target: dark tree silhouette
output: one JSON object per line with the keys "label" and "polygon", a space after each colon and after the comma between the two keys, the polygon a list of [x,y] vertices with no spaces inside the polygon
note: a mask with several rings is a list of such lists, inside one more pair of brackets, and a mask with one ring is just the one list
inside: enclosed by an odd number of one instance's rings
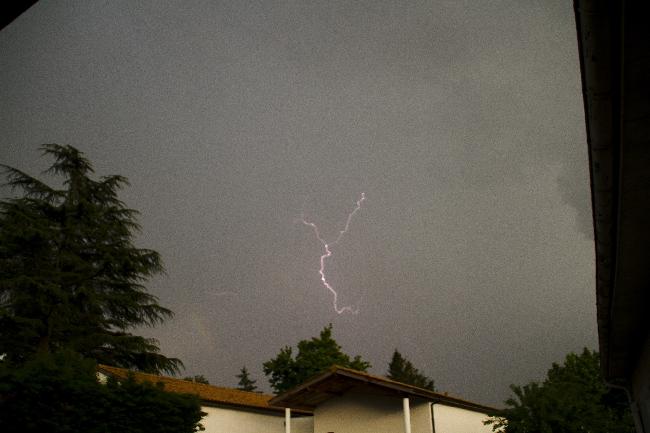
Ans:
{"label": "dark tree silhouette", "polygon": [[116,194],[128,182],[123,176],[114,175],[92,180],[93,167],[81,152],[70,146],[48,144],[42,146],[43,154],[55,159],[47,173],[62,177],[62,188],[57,189],[15,168],[3,166],[11,189],[23,192],[21,196],[0,201],[0,353],[5,355],[7,362],[21,364],[36,354],[71,350],[102,363],[156,373],[163,372],[176,373],[182,365],[180,360],[160,355],[157,340],[131,334],[128,329],[138,326],[153,326],[172,316],[172,312],[158,304],[157,299],[146,291],[144,284],[148,278],[164,270],[159,254],[152,250],[136,248],[133,244],[133,234],[140,228],[136,221],[137,212],[126,207]]}
{"label": "dark tree silhouette", "polygon": [[241,368],[240,374],[236,375],[239,380],[237,389],[248,391],[256,391],[257,388],[255,384],[257,380],[252,380],[249,375],[247,368],[245,366]]}
{"label": "dark tree silhouette", "polygon": [[341,348],[332,337],[332,324],[322,330],[319,338],[314,337],[310,340],[303,340],[298,343],[298,353],[294,359],[292,353],[292,348],[288,346],[282,348],[277,356],[263,364],[264,372],[267,376],[272,387],[278,394],[301,383],[308,378],[324,370],[333,365],[337,365],[361,371],[365,371],[370,367],[370,363],[364,361],[358,355],[353,358],[342,352]]}
{"label": "dark tree silhouette", "polygon": [[193,433],[204,429],[199,423],[203,414],[198,396],[166,392],[161,384],[157,385],[147,382],[139,383],[132,377],[118,381],[110,377],[104,385],[97,380],[95,361],[83,358],[74,352],[59,351],[55,353],[39,354],[16,368],[0,361],[0,425],[3,433],[66,433],[73,432],[96,433],[116,432],[125,433]]}
{"label": "dark tree silhouette", "polygon": [[547,379],[543,383],[532,382],[523,386],[510,385],[515,396],[505,402],[508,407],[485,423],[492,424],[493,430],[508,433],[549,432],[582,433],[631,433],[635,431],[626,396],[623,391],[607,388],[602,377],[598,353],[585,348],[580,355],[572,353],[567,355],[563,365],[553,364],[547,375]]}
{"label": "dark tree silhouette", "polygon": [[204,384],[209,384],[209,381],[202,375],[196,375],[192,376],[187,376],[182,379],[188,381]]}
{"label": "dark tree silhouette", "polygon": [[419,387],[435,391],[434,381],[423,374],[416,368],[413,365],[410,361],[403,357],[399,351],[396,348],[388,367],[387,377],[393,380]]}

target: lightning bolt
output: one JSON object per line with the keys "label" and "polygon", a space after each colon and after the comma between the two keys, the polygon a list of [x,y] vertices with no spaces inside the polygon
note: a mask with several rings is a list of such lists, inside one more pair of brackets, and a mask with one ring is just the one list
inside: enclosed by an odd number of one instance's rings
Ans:
{"label": "lightning bolt", "polygon": [[322,244],[324,253],[320,257],[320,266],[319,270],[320,278],[325,288],[331,292],[333,296],[333,305],[334,309],[339,315],[348,312],[354,314],[358,314],[359,310],[354,308],[351,306],[338,307],[338,293],[327,280],[325,273],[325,260],[332,256],[331,248],[339,243],[347,232],[354,216],[361,208],[362,204],[365,199],[365,193],[362,192],[359,199],[356,201],[356,205],[352,211],[348,215],[344,228],[340,230],[338,236],[333,242],[329,243],[321,236],[318,226],[313,222],[309,221],[305,218],[304,213],[301,216],[300,220],[303,224],[312,228],[318,241]]}

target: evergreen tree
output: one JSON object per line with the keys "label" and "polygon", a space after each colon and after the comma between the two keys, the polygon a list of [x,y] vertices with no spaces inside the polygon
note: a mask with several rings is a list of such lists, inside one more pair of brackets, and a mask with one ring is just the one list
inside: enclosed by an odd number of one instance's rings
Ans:
{"label": "evergreen tree", "polygon": [[267,376],[272,387],[276,392],[280,393],[300,384],[310,377],[334,365],[350,368],[361,371],[365,371],[370,367],[370,363],[364,361],[358,355],[351,359],[347,354],[343,353],[340,346],[332,337],[332,324],[321,330],[320,337],[309,340],[303,340],[298,343],[298,353],[294,360],[291,346],[283,347],[277,356],[263,364],[264,372]]}
{"label": "evergreen tree", "polygon": [[547,379],[543,383],[532,382],[523,386],[510,385],[515,396],[505,402],[508,407],[485,423],[492,424],[493,430],[505,433],[555,432],[572,433],[634,433],[634,427],[626,396],[621,390],[607,388],[603,380],[600,368],[598,353],[585,348],[580,356],[571,352],[566,358],[563,365],[553,364],[547,375]]}
{"label": "evergreen tree", "polygon": [[393,380],[433,391],[435,391],[434,381],[423,374],[409,361],[405,358],[404,358],[396,348],[388,367],[387,377]]}
{"label": "evergreen tree", "polygon": [[250,379],[248,370],[245,366],[241,368],[240,374],[236,375],[239,380],[237,389],[245,391],[252,391],[250,392],[256,391],[257,388],[255,384],[256,380]]}
{"label": "evergreen tree", "polygon": [[8,362],[22,364],[35,355],[69,349],[102,363],[157,373],[161,372],[176,373],[182,364],[179,360],[161,355],[156,340],[130,334],[127,329],[138,326],[153,326],[172,316],[172,312],[157,303],[157,299],[146,291],[144,284],[148,278],[164,270],[159,254],[153,250],[135,248],[132,234],[139,229],[136,219],[137,212],[126,207],[116,193],[127,184],[126,178],[116,175],[103,177],[98,180],[90,179],[94,169],[81,152],[70,146],[47,144],[42,147],[43,154],[53,158],[54,162],[46,173],[63,177],[63,188],[57,189],[15,168],[3,166],[11,189],[22,191],[22,196],[0,200],[0,354],[5,355]]}

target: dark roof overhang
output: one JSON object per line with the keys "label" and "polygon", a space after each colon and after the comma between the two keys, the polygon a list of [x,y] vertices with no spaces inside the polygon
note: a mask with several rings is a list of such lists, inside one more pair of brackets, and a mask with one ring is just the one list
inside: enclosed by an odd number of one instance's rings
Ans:
{"label": "dark roof overhang", "polygon": [[370,395],[381,395],[385,396],[417,398],[427,401],[489,414],[498,413],[498,409],[441,394],[385,378],[338,366],[332,366],[327,370],[310,378],[302,384],[271,399],[268,403],[276,406],[296,408],[312,411],[319,405],[332,398],[338,397],[352,391],[357,391]]}
{"label": "dark roof overhang", "polygon": [[37,2],[39,0],[22,0],[20,1],[7,1],[3,3],[0,9],[0,30],[4,29],[4,28],[10,24],[23,13]]}
{"label": "dark roof overhang", "polygon": [[647,46],[650,38],[647,2],[636,1],[574,0],[589,155],[596,257],[596,281],[598,329],[602,368],[607,380],[624,385],[628,383],[647,338],[650,327],[650,141],[650,51]]}

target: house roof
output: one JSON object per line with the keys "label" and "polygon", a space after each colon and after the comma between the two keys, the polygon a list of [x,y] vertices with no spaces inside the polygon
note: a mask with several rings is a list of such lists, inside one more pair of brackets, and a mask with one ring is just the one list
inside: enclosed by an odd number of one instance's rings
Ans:
{"label": "house roof", "polygon": [[[274,396],[255,392],[249,392],[236,389],[220,387],[174,378],[144,373],[100,364],[98,367],[98,371],[104,374],[115,377],[119,379],[125,379],[132,373],[136,381],[140,382],[147,381],[153,383],[162,383],[166,391],[178,393],[184,393],[197,395],[204,403],[210,404],[242,407],[266,411],[281,412],[285,411],[283,407],[276,407],[269,405],[269,400]],[[298,410],[297,413],[310,414],[310,412]]]}
{"label": "house roof", "polygon": [[647,43],[650,33],[647,23],[647,2],[614,2],[599,0],[574,0],[589,157],[596,259],[596,305],[601,363],[605,377],[611,383],[626,386],[630,381],[645,344],[650,344],[650,289],[650,268],[647,262],[647,248],[650,243],[650,226],[647,221],[650,210],[649,138],[650,134],[650,85],[647,78],[650,73],[650,58],[647,51]]}
{"label": "house roof", "polygon": [[355,370],[338,366],[332,366],[327,370],[313,377],[302,384],[284,393],[274,397],[268,402],[272,405],[295,408],[312,411],[319,405],[330,399],[341,395],[349,391],[356,390],[378,395],[387,395],[403,397],[418,397],[432,402],[484,413],[498,413],[498,409],[464,400],[388,379],[384,377],[376,376]]}
{"label": "house roof", "polygon": [[39,0],[24,0],[19,2],[13,2],[5,7],[3,4],[2,12],[0,15],[0,31],[10,24],[23,13],[37,2]]}

